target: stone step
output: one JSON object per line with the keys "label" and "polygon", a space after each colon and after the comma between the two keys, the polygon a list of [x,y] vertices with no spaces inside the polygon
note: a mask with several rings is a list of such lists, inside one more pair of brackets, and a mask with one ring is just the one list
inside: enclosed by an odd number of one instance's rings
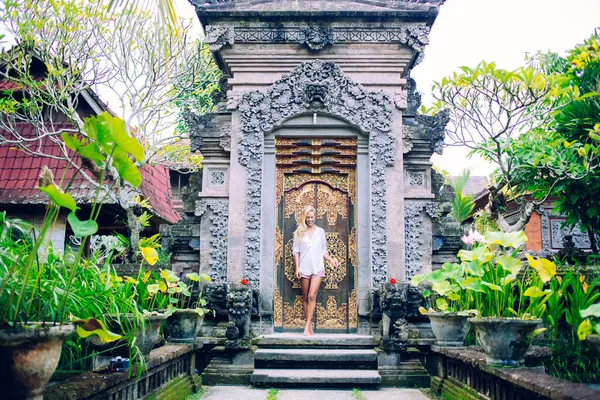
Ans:
{"label": "stone step", "polygon": [[283,349],[269,348],[260,348],[254,354],[255,368],[279,368],[302,369],[311,369],[315,368],[324,369],[347,369],[351,362],[352,368],[364,370],[369,369],[377,369],[377,352],[371,349],[317,349],[303,348],[299,349],[287,348]]}
{"label": "stone step", "polygon": [[261,348],[320,348],[345,349],[356,348],[374,348],[379,344],[373,336],[368,335],[346,334],[317,334],[310,336],[304,336],[300,333],[275,333],[277,334],[259,336],[258,338],[254,339],[254,343]]}
{"label": "stone step", "polygon": [[368,349],[290,349],[260,348],[255,353],[255,361],[287,361],[310,362],[353,362],[357,363],[368,362],[377,362],[377,351]]}
{"label": "stone step", "polygon": [[263,387],[293,387],[300,386],[323,387],[377,387],[381,382],[381,377],[377,371],[367,370],[335,370],[313,369],[256,369],[250,378],[253,385]]}

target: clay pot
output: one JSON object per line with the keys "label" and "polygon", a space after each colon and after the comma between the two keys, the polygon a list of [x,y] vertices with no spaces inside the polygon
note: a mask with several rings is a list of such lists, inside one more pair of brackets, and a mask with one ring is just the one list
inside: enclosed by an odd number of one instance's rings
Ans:
{"label": "clay pot", "polygon": [[472,316],[468,315],[459,315],[455,313],[429,312],[425,315],[429,316],[432,330],[436,338],[436,344],[440,346],[445,346],[452,347],[463,346],[464,339],[468,332],[470,325],[468,319]]}
{"label": "clay pot", "polygon": [[173,314],[168,317],[166,330],[167,329],[169,340],[179,342],[194,342],[196,337],[202,326],[204,318],[204,316],[192,309],[181,309],[173,312]]}
{"label": "clay pot", "polygon": [[46,386],[57,366],[65,338],[74,332],[75,325],[70,324],[59,326],[49,326],[43,328],[33,325],[20,329],[4,329],[0,331],[0,397],[8,399],[43,399],[43,393]]}
{"label": "clay pot", "polygon": [[485,352],[487,364],[492,365],[498,365],[516,367],[523,365],[523,360],[525,355],[531,344],[535,329],[542,323],[542,319],[529,320],[506,318],[472,318],[468,320],[473,326],[479,343]]}

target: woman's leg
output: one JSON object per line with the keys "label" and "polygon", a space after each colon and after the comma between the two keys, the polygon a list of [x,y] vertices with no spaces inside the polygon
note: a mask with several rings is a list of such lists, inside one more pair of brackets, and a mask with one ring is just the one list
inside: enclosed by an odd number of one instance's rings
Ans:
{"label": "woman's leg", "polygon": [[303,311],[305,318],[306,321],[307,319],[307,312],[309,295],[310,279],[304,278],[300,278],[301,289],[302,295],[302,301]]}
{"label": "woman's leg", "polygon": [[317,293],[321,285],[322,277],[318,276],[312,276],[310,280],[310,284],[308,296],[308,305],[306,314],[307,318],[306,326],[304,331],[304,335],[313,335],[313,322],[312,320],[315,312],[316,306],[316,301]]}

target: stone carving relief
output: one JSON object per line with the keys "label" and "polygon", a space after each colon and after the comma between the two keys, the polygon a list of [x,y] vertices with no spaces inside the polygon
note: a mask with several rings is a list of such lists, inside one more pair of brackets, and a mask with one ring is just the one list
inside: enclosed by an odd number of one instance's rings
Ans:
{"label": "stone carving relief", "polygon": [[406,154],[410,152],[413,148],[413,139],[416,132],[416,128],[411,126],[403,125],[402,128],[402,138],[403,150],[403,154]]}
{"label": "stone carving relief", "polygon": [[304,36],[302,43],[307,45],[311,49],[316,51],[321,50],[327,46],[333,44],[335,39],[334,33],[330,27],[325,25],[310,25],[305,27],[302,27],[300,31]]}
{"label": "stone carving relief", "polygon": [[419,273],[421,269],[421,265],[420,261],[424,254],[432,250],[425,248],[425,243],[421,236],[423,235],[422,223],[424,222],[422,211],[425,210],[426,214],[433,219],[437,219],[439,211],[439,204],[434,202],[405,202],[404,210],[405,226],[405,258],[406,280]]}
{"label": "stone carving relief", "polygon": [[226,45],[234,45],[234,29],[232,26],[214,25],[207,25],[205,28],[205,43],[207,43],[211,52],[215,52],[219,50]]}
{"label": "stone carving relief", "polygon": [[222,125],[219,132],[219,140],[220,140],[219,144],[222,149],[227,152],[231,152],[231,132],[232,128],[231,123],[230,124],[229,122]]}
{"label": "stone carving relief", "polygon": [[[372,253],[373,282],[378,285],[384,281],[387,273],[386,232],[386,167],[394,166],[396,141],[392,131],[392,111],[394,106],[391,98],[383,92],[371,92],[362,86],[351,81],[334,63],[317,61],[303,63],[277,81],[266,91],[248,91],[242,96],[239,107],[240,114],[239,163],[247,168],[247,217],[245,251],[245,275],[253,283],[258,284],[260,267],[260,230],[262,169],[264,134],[292,116],[311,110],[322,111],[341,118],[358,127],[369,134],[369,149],[371,169]],[[309,103],[307,96],[307,86],[313,84],[326,84],[329,90],[324,103],[315,107],[315,103]]]}
{"label": "stone carving relief", "polygon": [[433,116],[425,115],[416,115],[417,122],[425,128],[425,136],[430,141],[432,149],[434,152],[441,155],[443,151],[443,147],[445,136],[445,128],[448,122],[449,122],[450,114],[449,110],[445,109]]}
{"label": "stone carving relief", "polygon": [[424,172],[408,171],[408,182],[410,187],[423,187],[425,178],[424,176]]}
{"label": "stone carving relief", "polygon": [[572,240],[576,248],[583,249],[590,249],[591,245],[587,234],[582,232],[577,225],[571,232],[570,228],[564,227],[561,226],[564,221],[564,217],[552,214],[552,210],[549,208],[542,208],[541,213],[541,225],[542,243],[543,251],[551,253],[550,252],[562,249],[564,248],[564,237],[567,235],[572,235]]}
{"label": "stone carving relief", "polygon": [[226,109],[229,111],[233,111],[237,110],[242,93],[238,91],[229,90],[227,93],[227,102]]}
{"label": "stone carving relief", "polygon": [[394,103],[397,109],[404,110],[408,108],[408,92],[407,90],[403,90],[394,94]]}
{"label": "stone carving relief", "polygon": [[211,252],[211,262],[210,260],[211,271],[210,276],[214,282],[225,282],[227,279],[227,259],[228,217],[229,205],[227,200],[199,200],[196,204],[195,216],[203,216],[209,207],[213,212],[209,219],[211,226],[209,229],[212,235],[211,244],[213,248]]}
{"label": "stone carving relief", "polygon": [[223,171],[210,171],[210,184],[213,186],[221,186],[225,184],[225,172]]}
{"label": "stone carving relief", "polygon": [[310,25],[285,25],[287,26],[260,24],[247,24],[243,26],[230,27],[234,29],[233,40],[239,43],[297,43],[304,44],[317,51],[335,43],[391,43],[399,43],[413,48],[418,53],[421,60],[424,49],[429,42],[428,36],[430,31],[429,27],[424,25],[390,24],[383,27],[375,27],[371,24],[354,23],[350,24]]}
{"label": "stone carving relief", "polygon": [[191,142],[190,146],[190,150],[193,152],[200,150],[200,145],[202,142],[202,138],[205,131],[209,125],[215,118],[215,113],[208,113],[201,115],[196,114],[188,108],[184,108],[183,114],[183,118],[185,122],[188,127],[188,131]]}
{"label": "stone carving relief", "polygon": [[404,341],[408,338],[405,336],[406,318],[412,318],[419,317],[419,307],[423,307],[427,305],[420,289],[407,282],[393,283],[384,283],[381,288],[380,295],[380,307],[382,311],[383,332],[382,333],[383,338],[393,338]]}

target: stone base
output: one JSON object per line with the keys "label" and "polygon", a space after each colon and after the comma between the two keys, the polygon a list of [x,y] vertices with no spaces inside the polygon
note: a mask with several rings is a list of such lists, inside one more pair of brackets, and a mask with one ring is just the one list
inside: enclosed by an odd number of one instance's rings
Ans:
{"label": "stone base", "polygon": [[249,385],[251,380],[251,376],[254,370],[254,354],[252,350],[230,350],[220,346],[212,350],[217,353],[212,359],[202,374],[202,383],[210,386],[215,385]]}
{"label": "stone base", "polygon": [[419,353],[411,351],[404,352],[381,351],[378,356],[378,370],[381,377],[381,386],[406,387],[430,387],[430,376],[419,360]]}
{"label": "stone base", "polygon": [[484,396],[460,383],[451,378],[441,379],[436,377],[432,378],[432,391],[434,387],[434,379],[436,381],[435,385],[437,389],[437,393],[445,399],[452,400],[481,400],[488,399],[488,397]]}

